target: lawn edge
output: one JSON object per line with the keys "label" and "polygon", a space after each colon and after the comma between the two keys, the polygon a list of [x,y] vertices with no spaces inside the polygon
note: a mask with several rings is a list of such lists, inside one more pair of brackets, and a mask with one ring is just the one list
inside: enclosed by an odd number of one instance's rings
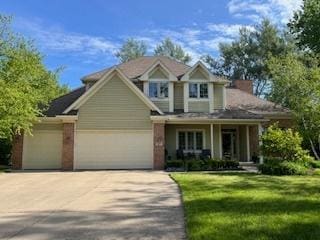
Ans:
{"label": "lawn edge", "polygon": [[188,240],[189,239],[189,235],[187,229],[187,224],[186,219],[187,221],[186,212],[185,206],[183,198],[183,192],[178,182],[172,177],[172,173],[170,173],[169,176],[173,182],[177,185],[180,197],[180,201],[182,205],[183,215],[183,224],[185,236],[186,238],[184,239]]}

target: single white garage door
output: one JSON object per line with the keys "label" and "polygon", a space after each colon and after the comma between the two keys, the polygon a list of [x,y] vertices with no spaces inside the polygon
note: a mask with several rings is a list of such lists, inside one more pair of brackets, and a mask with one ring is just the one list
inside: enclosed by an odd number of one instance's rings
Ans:
{"label": "single white garage door", "polygon": [[93,131],[77,131],[75,139],[75,169],[151,169],[153,165],[152,157],[153,155],[152,131],[146,131]]}
{"label": "single white garage door", "polygon": [[62,131],[55,130],[45,131],[37,130],[39,131],[33,131],[33,136],[27,135],[24,136],[23,155],[23,169],[61,169],[62,145]]}

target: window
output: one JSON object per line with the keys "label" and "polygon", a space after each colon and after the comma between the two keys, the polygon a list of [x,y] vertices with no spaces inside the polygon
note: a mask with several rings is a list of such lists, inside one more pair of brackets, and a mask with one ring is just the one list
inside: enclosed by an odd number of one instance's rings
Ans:
{"label": "window", "polygon": [[203,148],[203,131],[179,131],[178,134],[178,148],[185,151],[190,151],[192,152],[197,151],[201,151]]}
{"label": "window", "polygon": [[150,82],[149,85],[149,96],[152,98],[167,98],[168,96],[168,82]]}
{"label": "window", "polygon": [[206,83],[189,83],[189,98],[208,98],[208,84]]}
{"label": "window", "polygon": [[192,98],[197,98],[198,96],[198,84],[190,83],[189,86],[189,97]]}
{"label": "window", "polygon": [[204,83],[198,85],[200,85],[200,98],[208,98],[208,84],[202,84]]}

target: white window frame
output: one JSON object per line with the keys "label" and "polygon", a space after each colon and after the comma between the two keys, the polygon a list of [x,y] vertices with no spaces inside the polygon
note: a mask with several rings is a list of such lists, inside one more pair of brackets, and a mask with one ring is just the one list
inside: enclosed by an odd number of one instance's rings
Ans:
{"label": "white window frame", "polygon": [[[209,101],[209,83],[205,82],[189,82],[188,85],[188,99],[192,101]],[[206,84],[207,86],[207,97],[205,98],[201,98],[200,95],[200,85],[202,84]],[[196,98],[190,97],[190,84],[196,84],[197,86],[197,96]]]}
{"label": "white window frame", "polygon": [[[185,139],[185,143],[186,149],[183,149],[183,152],[186,153],[196,153],[198,154],[202,152],[202,150],[197,150],[196,147],[196,132],[201,132],[202,134],[202,149],[205,149],[206,144],[205,140],[206,138],[205,133],[205,129],[177,129],[176,132],[176,150],[180,149],[179,148],[179,134],[180,132],[184,132],[186,135]],[[192,149],[188,149],[188,141],[187,132],[193,132],[194,146],[194,148]]]}
{"label": "white window frame", "polygon": [[[149,81],[148,88],[148,96],[149,96],[151,100],[157,101],[161,100],[168,101],[169,99],[169,95],[170,95],[169,91],[170,91],[169,85],[169,81],[157,80]],[[166,97],[159,97],[161,87],[160,89],[160,86],[162,84],[167,84],[168,92],[168,96]],[[155,84],[153,83],[157,84],[157,91],[158,97],[151,97],[150,94],[150,84]]]}

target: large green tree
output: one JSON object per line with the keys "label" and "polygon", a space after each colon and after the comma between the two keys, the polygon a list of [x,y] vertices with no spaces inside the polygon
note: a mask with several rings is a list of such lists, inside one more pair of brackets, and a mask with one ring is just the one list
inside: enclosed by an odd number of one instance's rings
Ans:
{"label": "large green tree", "polygon": [[179,44],[175,44],[170,38],[166,38],[158,45],[156,47],[154,51],[154,55],[157,56],[167,56],[172,58],[176,60],[186,64],[192,60],[191,56],[183,50],[183,49]]}
{"label": "large green tree", "polygon": [[318,60],[310,61],[310,55],[307,60],[306,57],[302,55],[293,54],[289,54],[281,57],[272,57],[268,62],[268,66],[273,82],[273,87],[270,94],[270,98],[275,102],[289,108],[293,113],[298,125],[300,132],[308,143],[316,158],[319,159],[320,154],[319,149],[320,151],[320,69],[317,65]]}
{"label": "large green tree", "polygon": [[133,38],[130,38],[125,41],[125,42],[116,54],[115,54],[121,63],[126,62],[139,57],[147,55],[146,54],[147,50],[147,46],[145,42],[144,41],[140,41]]}
{"label": "large green tree", "polygon": [[208,55],[203,56],[202,58],[209,66],[213,73],[220,75],[224,75],[232,80],[235,79],[243,79],[252,80],[254,84],[254,94],[258,96],[265,96],[270,89],[270,76],[266,64],[267,61],[270,56],[279,56],[293,50],[294,46],[292,42],[288,36],[278,30],[276,26],[272,24],[269,20],[265,19],[258,25],[254,26],[254,29],[244,27],[239,30],[239,35],[237,39],[230,43],[222,43],[219,45],[220,57],[216,59]]}
{"label": "large green tree", "polygon": [[32,125],[39,115],[40,117],[43,111],[48,105],[49,101],[67,91],[67,87],[61,87],[58,83],[58,71],[48,71],[44,65],[42,55],[38,52],[33,43],[21,36],[15,33],[11,29],[11,17],[0,15],[0,138],[6,138],[11,139],[14,134],[18,133],[22,130],[30,132]]}
{"label": "large green tree", "polygon": [[303,4],[301,9],[295,12],[293,17],[288,25],[291,31],[296,39],[299,46],[303,49],[309,49],[319,54],[320,52],[320,0],[303,0]]}

